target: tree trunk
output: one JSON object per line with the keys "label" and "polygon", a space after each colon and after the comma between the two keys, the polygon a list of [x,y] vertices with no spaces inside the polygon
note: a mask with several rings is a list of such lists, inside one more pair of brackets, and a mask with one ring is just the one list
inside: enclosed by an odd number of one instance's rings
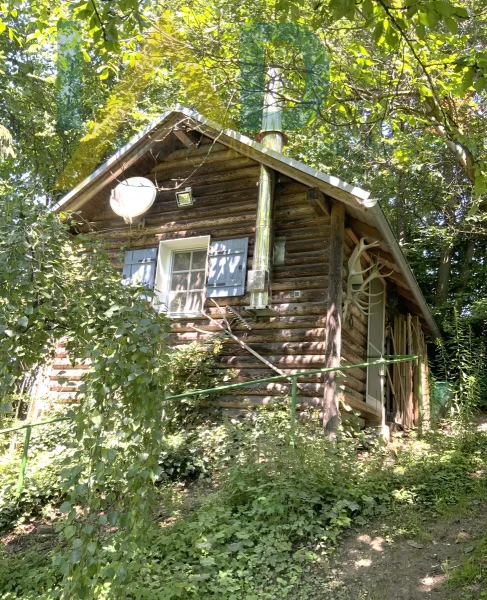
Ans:
{"label": "tree trunk", "polygon": [[400,247],[404,246],[407,242],[406,237],[406,229],[405,206],[404,196],[405,188],[405,176],[402,170],[397,173],[396,183],[397,181],[396,194],[394,204],[396,220],[396,234]]}
{"label": "tree trunk", "polygon": [[443,304],[447,301],[451,274],[453,251],[453,242],[448,242],[443,248],[441,254],[441,259],[438,274],[436,295],[435,302],[436,306],[439,306]]}
{"label": "tree trunk", "polygon": [[[342,286],[343,249],[344,237],[345,205],[339,202],[334,202],[331,209],[331,231],[329,265],[329,276],[327,310],[325,349],[325,368],[336,368],[340,367],[341,345]],[[335,440],[340,419],[338,385],[338,377],[337,370],[324,374],[323,421],[323,427],[330,440]]]}
{"label": "tree trunk", "polygon": [[465,294],[471,274],[473,258],[475,249],[475,241],[472,239],[468,239],[464,259],[462,263],[462,267],[460,275],[460,282],[457,291],[458,295]]}
{"label": "tree trunk", "polygon": [[457,241],[457,235],[454,231],[456,220],[456,211],[460,205],[461,201],[458,191],[459,187],[456,177],[455,166],[446,162],[443,166],[443,174],[447,185],[446,192],[445,206],[443,210],[445,220],[445,224],[443,228],[448,236],[443,243],[441,249],[440,262],[438,271],[435,304],[438,307],[446,303],[448,296],[450,285],[454,247]]}

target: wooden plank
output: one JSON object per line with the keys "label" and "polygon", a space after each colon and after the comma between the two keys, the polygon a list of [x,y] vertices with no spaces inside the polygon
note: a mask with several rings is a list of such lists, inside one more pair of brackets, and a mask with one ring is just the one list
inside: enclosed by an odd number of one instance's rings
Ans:
{"label": "wooden plank", "polygon": [[[298,355],[263,355],[268,361],[279,366],[284,372],[288,369],[293,370],[302,370],[318,368],[324,368],[325,356],[315,354],[310,356]],[[265,369],[264,365],[251,356],[218,356],[218,368],[241,368],[245,367],[254,369],[258,368]]]}
{"label": "wooden plank", "polygon": [[[314,328],[312,329],[287,329],[265,330],[260,332],[254,331],[246,332],[237,332],[243,334],[243,341],[250,344],[285,342],[298,342],[306,340],[313,341],[319,341],[325,338],[325,328]],[[205,334],[200,332],[186,333],[177,333],[169,332],[169,338],[179,343],[184,342],[188,343],[194,341],[205,338]],[[231,343],[229,340],[227,343]]]}
{"label": "wooden plank", "polygon": [[156,172],[159,167],[163,169],[170,165],[185,164],[199,164],[204,159],[215,161],[225,161],[242,156],[238,153],[216,142],[211,149],[207,145],[196,148],[186,149],[186,148],[174,151],[169,154],[154,167],[153,172]]}
{"label": "wooden plank", "polygon": [[[204,218],[208,219],[209,211],[208,207],[200,207],[197,202],[193,207],[186,207],[183,215],[180,210],[170,210],[164,209],[160,212],[155,212],[149,211],[143,215],[146,226],[175,222],[183,217],[186,220],[198,220]],[[102,219],[98,218],[89,224],[94,229],[125,228],[123,218],[114,218]],[[251,202],[237,202],[232,205],[232,215],[251,213],[255,210],[257,202],[256,198]],[[228,207],[224,206],[210,208],[212,217],[228,216]]]}
{"label": "wooden plank", "polygon": [[365,237],[368,242],[379,241],[383,244],[383,237],[381,233],[375,228],[352,217],[348,217],[347,221],[349,226],[357,233],[360,238]]}
{"label": "wooden plank", "polygon": [[[228,205],[236,205],[244,202],[257,201],[257,188],[254,182],[248,182],[243,184],[238,184],[236,188],[228,189],[228,186],[223,192],[209,193],[202,194],[199,189],[193,189],[194,208],[207,208],[211,206],[213,211],[222,208],[228,209]],[[178,207],[174,192],[159,192],[156,197],[155,203],[146,214],[158,213],[166,211],[170,212],[174,212],[181,217],[181,208]],[[187,211],[188,207],[183,210]]]}
{"label": "wooden plank", "polygon": [[[276,319],[252,321],[248,320],[253,333],[265,335],[269,330],[276,331],[287,331],[291,332],[294,328],[302,331],[314,331],[318,328],[321,331],[325,323],[325,317],[319,317],[312,320],[307,316],[299,317],[283,317]],[[204,323],[194,322],[200,330],[211,332],[220,331],[220,327],[216,325],[216,323],[223,325],[223,321],[218,318],[218,314],[212,313],[215,324]],[[171,324],[171,331],[181,333],[191,331],[191,327],[193,320],[188,318],[182,321],[176,321]],[[243,331],[248,334],[249,330],[242,323],[234,323],[231,329],[235,332]],[[232,316],[228,313],[226,316],[230,322]]]}
{"label": "wooden plank", "polygon": [[[324,354],[325,346],[325,342],[304,342],[287,342],[277,343],[273,342],[259,343],[253,343],[252,347],[260,354],[265,355],[269,354],[296,355],[304,356],[309,355]],[[224,343],[221,352],[222,356],[237,356],[246,355],[246,351],[233,344],[229,341]]]}
{"label": "wooden plank", "polygon": [[354,409],[360,412],[360,414],[365,420],[375,422],[373,423],[380,421],[381,417],[381,411],[376,409],[372,405],[368,404],[364,401],[361,401],[347,392],[343,392],[342,397],[343,401]]}
{"label": "wooden plank", "polygon": [[180,129],[175,128],[173,131],[174,135],[188,148],[191,148],[196,146],[195,142],[194,142],[186,132]]}
{"label": "wooden plank", "polygon": [[[414,384],[413,365],[411,361],[406,364],[407,392],[407,410],[409,426],[411,429],[415,423],[414,416],[414,412],[415,408],[414,403]],[[406,318],[406,327],[407,325],[406,337],[407,341],[406,346],[406,354],[412,354],[414,350],[412,331],[412,325],[411,316],[409,313]]]}
{"label": "wooden plank", "polygon": [[245,157],[238,157],[233,159],[225,161],[214,161],[204,158],[200,159],[199,163],[188,164],[187,162],[167,165],[164,169],[164,163],[158,165],[156,171],[151,171],[156,174],[157,181],[163,181],[164,178],[173,181],[177,179],[185,179],[190,178],[190,181],[194,181],[193,177],[200,177],[205,175],[229,172],[242,168],[257,168],[259,164]]}
{"label": "wooden plank", "polygon": [[[245,214],[228,217],[219,217],[215,219],[198,220],[190,221],[184,224],[184,231],[191,231],[204,230],[213,231],[217,228],[228,226],[236,226],[244,224],[252,223],[255,219],[252,214]],[[136,233],[146,236],[153,234],[159,236],[166,233],[180,233],[182,229],[182,223],[175,223],[156,225],[145,227]],[[134,236],[134,230],[130,227],[123,227],[123,228],[100,232],[93,232],[92,234],[103,239],[117,236],[117,239],[123,240]]]}
{"label": "wooden plank", "polygon": [[240,168],[221,172],[211,173],[201,175],[197,172],[189,178],[184,177],[172,178],[168,179],[163,176],[158,176],[156,180],[159,188],[165,188],[169,191],[176,190],[179,186],[175,183],[179,180],[184,182],[184,186],[195,186],[199,185],[206,186],[217,183],[219,184],[232,182],[236,180],[243,180],[247,182],[251,178],[257,179],[258,175],[258,166],[251,166],[244,169]]}

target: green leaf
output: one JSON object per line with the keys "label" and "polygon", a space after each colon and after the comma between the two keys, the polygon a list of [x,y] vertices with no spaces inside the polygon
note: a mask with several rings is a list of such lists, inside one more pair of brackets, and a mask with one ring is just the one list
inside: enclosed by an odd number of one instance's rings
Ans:
{"label": "green leaf", "polygon": [[455,7],[450,3],[443,0],[436,0],[434,3],[434,7],[440,14],[445,16],[450,17],[455,14],[456,14],[456,7]]}
{"label": "green leaf", "polygon": [[71,538],[76,534],[76,526],[72,525],[69,525],[64,528],[63,533],[67,540],[68,539],[69,540]]}
{"label": "green leaf", "polygon": [[422,22],[418,21],[415,24],[415,29],[417,37],[421,40],[424,40],[426,36],[426,30],[425,26]]}
{"label": "green leaf", "polygon": [[384,29],[384,23],[383,21],[379,21],[376,26],[373,33],[373,40],[377,43],[378,43],[382,36]]}
{"label": "green leaf", "polygon": [[482,75],[483,76],[478,77],[475,82],[474,87],[477,92],[482,92],[486,87],[486,77]]}
{"label": "green leaf", "polygon": [[468,12],[465,8],[456,6],[458,7],[455,7],[455,14],[459,17],[465,19],[469,18],[469,16]]}
{"label": "green leaf", "polygon": [[475,75],[475,71],[473,68],[469,68],[465,73],[463,77],[462,84],[462,89],[465,91],[472,87]]}
{"label": "green leaf", "polygon": [[73,550],[75,551],[70,552],[69,557],[69,562],[74,565],[78,563],[81,557],[81,551],[77,550]]}
{"label": "green leaf", "polygon": [[457,34],[458,32],[458,25],[456,20],[450,17],[445,17],[444,21],[447,27],[452,34]]}
{"label": "green leaf", "polygon": [[26,328],[28,325],[29,321],[27,316],[23,316],[18,319],[18,325],[24,328]]}
{"label": "green leaf", "polygon": [[362,5],[362,10],[363,14],[366,19],[370,19],[373,16],[374,12],[374,6],[372,0],[364,0],[363,4]]}

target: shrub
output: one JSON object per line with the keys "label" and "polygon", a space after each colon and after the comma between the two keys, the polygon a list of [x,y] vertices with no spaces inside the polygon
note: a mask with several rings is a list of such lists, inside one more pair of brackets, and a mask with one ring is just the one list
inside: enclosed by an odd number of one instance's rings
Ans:
{"label": "shrub", "polygon": [[447,335],[446,340],[440,344],[440,355],[442,359],[442,365],[437,369],[450,384],[453,393],[449,408],[451,416],[457,420],[462,427],[470,421],[474,413],[482,404],[486,386],[484,371],[485,351],[484,340],[474,337],[471,324],[466,320],[460,318],[455,309],[451,319],[445,326]]}
{"label": "shrub", "polygon": [[[116,547],[116,532],[106,532],[100,539],[100,560],[114,564],[126,573],[121,599],[134,600],[146,599],[279,600],[298,596],[301,585],[323,553],[329,552],[341,531],[351,526],[363,523],[372,515],[396,505],[400,512],[404,505],[416,504],[435,509],[457,505],[466,494],[479,498],[485,493],[486,479],[483,469],[487,455],[487,436],[477,433],[471,436],[431,434],[421,441],[414,441],[395,456],[379,445],[371,444],[368,452],[358,452],[356,440],[345,436],[332,446],[323,437],[322,430],[311,423],[297,425],[294,447],[291,443],[288,411],[280,407],[257,411],[244,421],[227,421],[213,426],[203,425],[167,438],[161,460],[167,479],[174,479],[185,500],[184,510],[164,508],[164,520],[149,528],[147,550],[137,561],[126,557],[123,547]],[[51,589],[61,586],[58,566],[50,567],[41,555],[38,570],[33,562],[28,576],[15,575],[7,584],[8,571],[22,567],[18,557],[6,557],[6,566],[0,569],[0,596],[1,600],[26,599],[52,600]],[[113,569],[101,570],[93,598],[107,598],[112,584]],[[200,487],[184,489],[180,482],[212,475],[212,486],[205,486],[206,496],[202,496]]]}
{"label": "shrub", "polygon": [[[217,371],[217,357],[221,349],[222,342],[220,338],[214,338],[206,343],[195,342],[178,347],[172,350],[169,355],[169,370],[171,377],[168,387],[168,393],[174,395],[195,390],[212,388],[222,384],[230,378],[230,371],[226,376]],[[164,415],[165,431],[173,433],[178,432],[183,428],[193,427],[206,420],[211,411],[202,409],[202,404],[209,396],[204,394],[181,399],[166,400],[164,404]]]}
{"label": "shrub", "polygon": [[[19,432],[15,451],[4,453],[0,466],[0,530],[12,528],[18,523],[27,521],[35,517],[49,503],[56,504],[60,503],[63,497],[60,473],[65,459],[74,451],[73,440],[73,424],[69,421],[62,421],[39,427],[33,428],[29,450],[24,489],[18,498],[17,493],[17,485],[21,459],[24,431]],[[54,418],[59,415],[55,413],[49,417]]]}
{"label": "shrub", "polygon": [[198,442],[198,438],[194,435],[189,435],[181,434],[167,436],[163,441],[162,448],[159,459],[159,465],[161,469],[160,479],[164,480],[190,482],[208,475],[210,470],[208,459],[205,455],[201,446]]}

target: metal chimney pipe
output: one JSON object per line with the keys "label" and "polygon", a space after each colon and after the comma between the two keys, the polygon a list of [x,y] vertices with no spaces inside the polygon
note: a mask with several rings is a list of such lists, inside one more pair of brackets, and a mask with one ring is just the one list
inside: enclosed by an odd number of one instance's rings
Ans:
{"label": "metal chimney pipe", "polygon": [[[270,277],[272,254],[273,230],[273,211],[275,178],[273,170],[261,164],[260,170],[254,251],[252,265],[248,275],[248,288],[251,293],[249,309],[257,311],[261,314],[271,314],[269,307]],[[265,96],[262,125],[262,131],[258,138],[265,147],[278,152],[282,152],[284,137],[282,131],[280,102],[278,96],[281,84],[277,68],[269,68],[268,73],[268,84]]]}

